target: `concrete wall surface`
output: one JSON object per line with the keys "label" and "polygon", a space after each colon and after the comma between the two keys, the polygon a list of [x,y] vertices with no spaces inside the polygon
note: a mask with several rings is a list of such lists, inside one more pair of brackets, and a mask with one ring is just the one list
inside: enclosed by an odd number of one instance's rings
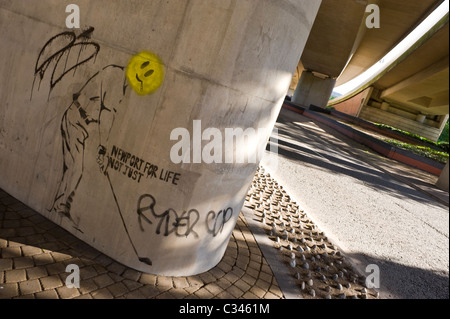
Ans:
{"label": "concrete wall surface", "polygon": [[[246,145],[235,145],[231,152],[263,153],[321,2],[309,0],[171,0],[129,1],[113,0],[79,1],[81,29],[68,29],[66,7],[71,1],[14,1],[0,0],[0,27],[1,31],[0,62],[0,187],[89,244],[121,263],[144,272],[171,276],[196,274],[210,269],[221,260],[259,162],[206,163],[198,153],[210,141],[222,138],[226,128],[259,129],[262,133]],[[178,142],[191,147],[187,153],[180,147],[185,162],[174,161],[171,155]],[[201,135],[208,127],[211,134]]]}

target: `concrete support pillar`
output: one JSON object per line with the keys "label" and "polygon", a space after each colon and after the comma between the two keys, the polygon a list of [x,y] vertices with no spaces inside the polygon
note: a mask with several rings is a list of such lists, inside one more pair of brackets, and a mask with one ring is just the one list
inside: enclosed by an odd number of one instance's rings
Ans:
{"label": "concrete support pillar", "polygon": [[442,172],[436,184],[437,187],[448,192],[449,190],[449,163],[448,161]]}
{"label": "concrete support pillar", "polygon": [[418,114],[416,118],[416,121],[422,124],[425,122],[426,116],[427,115],[422,114]]}
{"label": "concrete support pillar", "polygon": [[336,79],[330,78],[321,78],[314,75],[312,71],[307,70],[302,73],[296,89],[292,98],[292,102],[299,105],[306,107],[310,107],[312,105],[320,107],[325,108],[329,100],[336,83]]}
{"label": "concrete support pillar", "polygon": [[[176,1],[138,0],[132,2],[119,0],[101,1],[78,0],[82,24],[93,28],[79,30],[65,29],[66,5],[64,1],[43,0],[38,2],[3,1],[0,7],[0,26],[3,35],[0,50],[0,101],[0,187],[95,248],[121,263],[141,271],[160,275],[183,276],[201,273],[215,266],[222,258],[260,160],[278,115],[320,5],[322,0],[222,0],[218,1],[202,0]],[[237,159],[240,154],[248,155],[243,161]]]}
{"label": "concrete support pillar", "polygon": [[385,111],[389,111],[388,110],[390,106],[389,103],[385,102],[382,102],[381,105],[381,110]]}

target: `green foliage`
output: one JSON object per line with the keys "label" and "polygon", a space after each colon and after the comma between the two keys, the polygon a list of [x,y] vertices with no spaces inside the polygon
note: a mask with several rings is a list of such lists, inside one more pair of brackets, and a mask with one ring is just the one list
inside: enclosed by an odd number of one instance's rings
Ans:
{"label": "green foliage", "polygon": [[447,148],[448,150],[449,138],[449,120],[447,120],[447,122],[438,141],[439,144],[445,143],[447,144]]}
{"label": "green foliage", "polygon": [[[443,131],[443,133],[441,136],[442,140],[438,141],[437,143],[419,135],[415,134],[395,128],[388,125],[378,123],[374,123],[377,127],[391,130],[399,133],[413,138],[419,141],[439,148],[444,152],[448,153],[449,151],[448,134],[448,122],[446,126],[447,127],[447,131],[446,136]],[[447,139],[445,140],[445,135],[446,137]]]}
{"label": "green foliage", "polygon": [[384,141],[399,148],[411,151],[417,154],[437,161],[441,163],[446,164],[449,158],[449,154],[444,152],[441,152],[425,146],[412,145],[412,144],[405,143],[395,140],[385,139]]}

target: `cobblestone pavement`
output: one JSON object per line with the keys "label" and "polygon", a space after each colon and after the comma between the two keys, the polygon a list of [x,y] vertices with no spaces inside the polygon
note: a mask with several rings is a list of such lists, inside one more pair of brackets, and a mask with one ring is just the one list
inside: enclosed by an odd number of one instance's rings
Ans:
{"label": "cobblestone pavement", "polygon": [[[271,269],[263,255],[247,225],[245,218],[241,214],[231,238],[224,257],[218,265],[206,273],[187,277],[167,277],[151,275],[136,271],[116,262],[78,239],[6,193],[0,189],[0,299],[22,298],[43,299],[70,299],[74,298],[93,299],[266,299],[285,299]],[[67,288],[65,282],[70,273],[65,270],[69,264],[76,264],[80,269],[80,288]]]}

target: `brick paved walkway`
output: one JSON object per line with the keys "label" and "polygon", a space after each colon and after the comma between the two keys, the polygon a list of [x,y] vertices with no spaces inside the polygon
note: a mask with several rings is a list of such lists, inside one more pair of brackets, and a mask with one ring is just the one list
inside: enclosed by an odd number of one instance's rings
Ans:
{"label": "brick paved walkway", "polygon": [[[184,298],[189,299],[284,299],[283,295],[271,269],[262,254],[242,214],[239,219],[222,261],[210,271],[199,275],[186,277],[166,277],[151,275],[136,271],[116,262],[83,242],[4,192],[0,189],[0,299],[22,298],[59,299],[83,298],[90,299],[180,299]],[[80,288],[68,289],[64,283],[69,273],[65,271],[68,264],[77,264],[80,269]]]}

